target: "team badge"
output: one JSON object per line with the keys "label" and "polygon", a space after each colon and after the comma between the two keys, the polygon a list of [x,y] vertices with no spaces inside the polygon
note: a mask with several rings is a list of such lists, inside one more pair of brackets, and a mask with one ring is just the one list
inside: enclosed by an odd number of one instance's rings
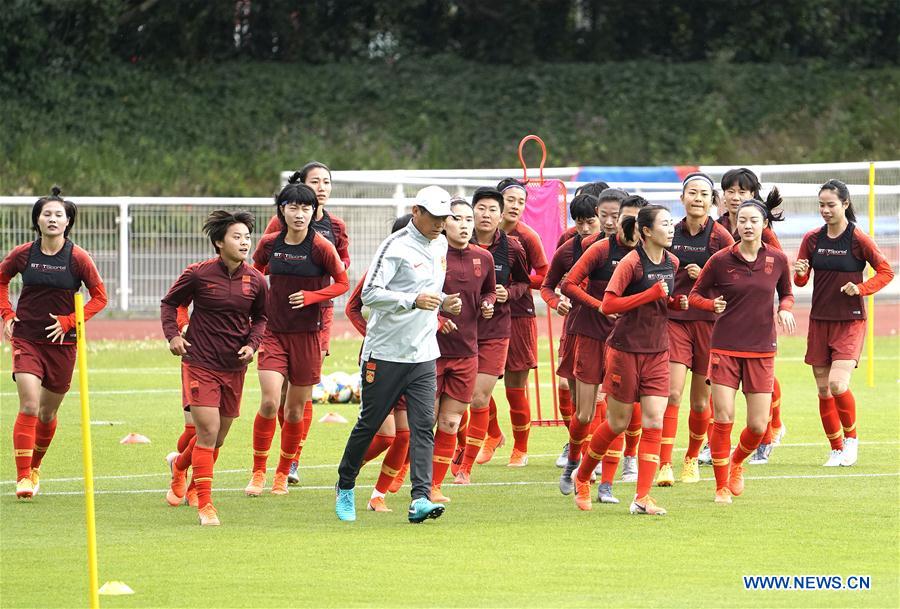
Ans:
{"label": "team badge", "polygon": [[477,277],[481,277],[482,273],[481,260],[479,259],[473,259],[473,267],[474,275]]}
{"label": "team badge", "polygon": [[365,363],[365,381],[370,384],[374,382],[375,379],[376,363],[371,361]]}
{"label": "team badge", "polygon": [[774,267],[774,257],[766,256],[765,261],[765,266],[764,270],[766,274],[772,274]]}

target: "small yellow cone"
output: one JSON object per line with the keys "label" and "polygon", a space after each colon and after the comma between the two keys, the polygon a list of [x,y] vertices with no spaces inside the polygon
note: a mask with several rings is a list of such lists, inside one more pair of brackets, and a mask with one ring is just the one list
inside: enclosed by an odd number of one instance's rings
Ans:
{"label": "small yellow cone", "polygon": [[99,594],[104,595],[127,595],[134,594],[134,592],[126,583],[119,581],[110,581],[103,584],[99,590]]}

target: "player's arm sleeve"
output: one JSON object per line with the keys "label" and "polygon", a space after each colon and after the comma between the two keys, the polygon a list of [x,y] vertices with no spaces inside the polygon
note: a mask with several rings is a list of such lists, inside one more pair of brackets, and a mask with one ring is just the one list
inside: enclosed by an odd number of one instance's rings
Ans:
{"label": "player's arm sleeve", "polygon": [[688,299],[689,307],[707,311],[714,311],[714,300],[707,297],[714,285],[715,281],[714,261],[710,259],[701,271],[690,292]]}
{"label": "player's arm sleeve", "polygon": [[660,283],[656,283],[651,287],[639,293],[628,296],[623,296],[625,290],[634,278],[637,264],[637,254],[631,252],[618,264],[607,286],[601,306],[601,311],[604,315],[621,314],[658,299],[668,298]]}
{"label": "player's arm sleeve", "polygon": [[549,265],[546,264],[538,268],[535,268],[535,273],[530,276],[530,285],[531,289],[540,290],[543,284],[544,279],[549,269]]}
{"label": "player's arm sleeve", "polygon": [[540,287],[540,293],[541,297],[548,306],[553,309],[557,308],[561,299],[556,293],[556,289],[562,279],[565,269],[562,261],[563,255],[563,251],[560,247],[554,255],[549,268]]}
{"label": "player's arm sleeve", "polygon": [[177,321],[177,307],[191,302],[194,294],[194,280],[195,274],[193,269],[189,267],[178,278],[161,301],[160,315],[163,332],[167,341],[181,334]]}
{"label": "player's arm sleeve", "polygon": [[251,326],[247,344],[256,352],[260,345],[264,335],[267,323],[266,302],[267,304],[267,293],[268,289],[265,281],[261,276],[257,276],[258,287],[257,292],[252,305],[250,314],[251,318]]}
{"label": "player's arm sleeve", "polygon": [[[73,267],[77,265],[77,273],[88,290],[91,299],[84,305],[84,317],[87,322],[107,305],[108,299],[104,284],[95,265],[87,252],[78,248],[73,251]],[[58,317],[62,331],[68,332],[75,327],[75,313]]]}
{"label": "player's arm sleeve", "polygon": [[304,299],[304,306],[315,304],[335,298],[345,293],[349,290],[349,282],[343,262],[341,261],[335,248],[331,243],[322,238],[323,245],[320,250],[323,260],[325,268],[334,282],[322,289],[315,291],[303,291]]}
{"label": "player's arm sleeve", "polygon": [[[809,261],[812,249],[810,241],[812,237],[809,233],[803,237],[797,257],[797,260],[804,259]],[[805,287],[812,276],[813,269],[810,267],[805,275],[801,277],[795,273],[793,275],[794,284],[800,287]]]}
{"label": "player's arm sleeve", "polygon": [[355,329],[363,336],[365,336],[367,327],[367,321],[362,314],[362,310],[363,304],[361,298],[362,287],[365,281],[364,275],[357,284],[347,301],[345,308],[345,314]]}
{"label": "player's arm sleeve", "polygon": [[784,256],[784,267],[780,275],[776,287],[779,298],[779,311],[791,311],[794,303],[794,298],[792,291],[791,274],[788,261],[786,256]]}
{"label": "player's arm sleeve", "polygon": [[[13,249],[0,263],[0,315],[5,322],[15,317],[15,312],[9,299],[9,285],[13,277],[22,272],[21,261],[21,257],[22,248],[26,246],[20,246]],[[26,245],[30,248],[30,243]]]}
{"label": "player's arm sleeve", "polygon": [[857,228],[854,235],[855,241],[859,243],[864,259],[871,265],[875,272],[875,275],[859,285],[860,295],[867,296],[875,293],[879,291],[890,283],[894,276],[893,269],[874,241],[867,235]]}
{"label": "player's arm sleeve", "polygon": [[481,302],[492,305],[496,305],[496,276],[493,270],[493,262],[491,258],[490,264],[486,265],[486,270],[481,290]]}
{"label": "player's arm sleeve", "polygon": [[[526,260],[524,251],[521,247],[517,248],[510,246],[510,251],[513,256],[511,269],[510,282],[507,287],[508,295],[508,301],[513,301],[522,297],[530,288],[530,279],[528,273]],[[510,239],[508,243],[514,243]]]}
{"label": "player's arm sleeve", "polygon": [[265,229],[264,234],[280,233],[283,228],[283,226],[277,214],[274,214],[270,220]]}
{"label": "player's arm sleeve", "polygon": [[780,242],[775,233],[771,228],[767,227],[763,232],[762,239],[767,245],[776,249],[783,252],[783,248]]}
{"label": "player's arm sleeve", "polygon": [[[267,231],[259,241],[256,248],[253,253],[252,258],[253,268],[254,268],[261,273],[268,274],[268,265],[272,249],[272,240],[266,235],[271,234]],[[278,221],[277,216],[273,220]]]}
{"label": "player's arm sleeve", "polygon": [[343,223],[335,235],[336,247],[339,257],[343,264],[345,269],[349,268],[351,261],[349,251],[349,240],[345,225]]}
{"label": "player's arm sleeve", "polygon": [[601,246],[597,244],[588,248],[562,281],[560,288],[562,292],[574,301],[596,311],[601,305],[601,301],[593,297],[582,287],[582,283],[592,270],[606,261]]}
{"label": "player's arm sleeve", "polygon": [[183,304],[178,306],[176,312],[176,322],[180,331],[183,331],[186,326],[189,325],[189,308],[187,304]]}
{"label": "player's arm sleeve", "polygon": [[402,267],[404,260],[401,252],[393,253],[395,241],[383,243],[377,252],[368,270],[361,294],[362,303],[371,308],[391,313],[395,313],[412,310],[414,304],[418,294],[401,292],[388,289],[387,285]]}

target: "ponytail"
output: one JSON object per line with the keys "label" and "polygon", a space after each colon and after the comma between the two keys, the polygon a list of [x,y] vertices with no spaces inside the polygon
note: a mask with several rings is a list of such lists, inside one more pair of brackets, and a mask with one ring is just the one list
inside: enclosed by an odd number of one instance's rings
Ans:
{"label": "ponytail", "polygon": [[625,237],[627,241],[635,241],[634,232],[635,228],[637,224],[637,216],[627,216],[622,221],[622,230]]}

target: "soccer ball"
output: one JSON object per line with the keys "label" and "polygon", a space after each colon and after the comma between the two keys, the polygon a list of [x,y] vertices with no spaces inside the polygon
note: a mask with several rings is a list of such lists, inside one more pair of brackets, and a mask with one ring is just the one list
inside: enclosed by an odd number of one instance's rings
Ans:
{"label": "soccer ball", "polygon": [[348,373],[337,371],[328,376],[333,384],[333,388],[329,394],[329,402],[336,403],[345,403],[349,402],[352,396],[352,390],[351,386],[352,378]]}

